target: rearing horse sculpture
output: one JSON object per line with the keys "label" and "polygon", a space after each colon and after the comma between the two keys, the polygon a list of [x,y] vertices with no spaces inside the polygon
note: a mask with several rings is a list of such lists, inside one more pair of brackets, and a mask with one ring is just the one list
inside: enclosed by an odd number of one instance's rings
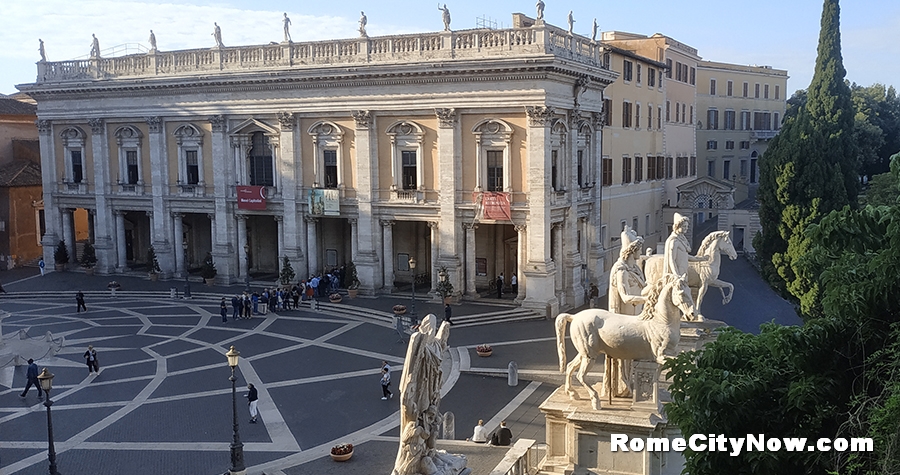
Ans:
{"label": "rearing horse sculpture", "polygon": [[[565,391],[575,400],[578,396],[571,386],[571,376],[577,370],[576,377],[589,393],[594,409],[600,409],[600,397],[596,391],[583,379],[601,353],[616,359],[655,361],[661,364],[665,362],[667,356],[672,356],[680,338],[680,323],[682,313],[690,317],[694,310],[690,290],[684,277],[669,274],[656,282],[650,291],[643,312],[640,316],[621,315],[600,309],[588,309],[573,315],[566,313],[559,314],[555,321],[560,370],[565,372]],[[571,322],[570,335],[579,355],[566,365],[565,331],[566,324]],[[606,376],[604,384],[612,383]],[[610,398],[612,391],[606,391]]]}
{"label": "rearing horse sculpture", "polygon": [[[723,304],[729,303],[733,294],[734,286],[730,283],[718,279],[721,262],[720,253],[724,253],[732,260],[736,259],[737,255],[728,231],[714,231],[705,237],[698,250],[697,256],[708,256],[707,261],[689,262],[688,284],[693,291],[696,311],[698,315],[702,313],[702,301],[709,286],[720,288],[723,299]],[[644,265],[644,272],[648,283],[656,281],[662,273],[663,263],[663,255],[656,254],[646,258]],[[727,295],[724,288],[728,288]]]}

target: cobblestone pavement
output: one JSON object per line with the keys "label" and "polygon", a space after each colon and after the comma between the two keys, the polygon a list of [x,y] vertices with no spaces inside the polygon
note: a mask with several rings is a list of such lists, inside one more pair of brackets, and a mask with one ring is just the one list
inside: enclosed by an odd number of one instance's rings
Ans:
{"label": "cobblestone pavement", "polygon": [[[66,347],[57,356],[36,362],[56,374],[52,395],[54,436],[61,474],[119,474],[138,470],[169,474],[218,474],[227,471],[232,430],[230,372],[224,355],[232,344],[242,353],[236,374],[239,422],[248,474],[389,474],[398,445],[399,397],[383,402],[378,381],[381,360],[390,361],[397,382],[407,346],[393,326],[390,309],[395,303],[409,303],[409,294],[353,299],[334,305],[325,302],[318,313],[307,308],[241,320],[220,321],[217,297],[237,293],[244,287],[207,287],[194,283],[195,300],[169,299],[168,289],[175,286],[180,294],[183,282],[150,282],[139,276],[115,276],[125,291],[113,298],[105,289],[110,277],[90,276],[75,272],[53,273],[37,278],[35,269],[0,272],[7,293],[0,301],[0,309],[10,313],[0,322],[3,338],[13,337],[22,328],[35,337],[50,331],[66,338]],[[489,432],[507,419],[516,437],[544,441],[543,417],[537,407],[559,384],[552,322],[521,314],[507,302],[484,299],[453,306],[454,317],[441,410],[455,413],[455,440],[439,441],[440,448],[467,455],[474,474],[487,474],[502,458],[506,450],[464,442],[478,419],[485,419]],[[47,473],[47,412],[33,391],[24,399],[18,397],[25,383],[25,367],[0,369],[0,471],[3,475]],[[763,285],[745,261],[723,263],[722,278],[736,284],[735,300],[723,308],[715,292],[709,295],[703,313],[749,331],[758,331],[758,322],[799,323],[791,308]],[[245,396],[247,382],[255,383],[260,393],[260,424],[250,424]],[[337,464],[327,455],[331,446],[347,441],[357,446],[351,461]],[[90,376],[81,356],[89,344],[99,351],[100,375]],[[86,290],[88,313],[75,313],[74,293],[78,289]],[[417,302],[418,314],[441,313],[442,305],[422,299]],[[519,364],[519,385],[508,387],[506,374],[509,361]],[[490,358],[478,358],[473,347],[486,342],[495,348]],[[597,365],[592,377],[598,381],[603,365]]]}

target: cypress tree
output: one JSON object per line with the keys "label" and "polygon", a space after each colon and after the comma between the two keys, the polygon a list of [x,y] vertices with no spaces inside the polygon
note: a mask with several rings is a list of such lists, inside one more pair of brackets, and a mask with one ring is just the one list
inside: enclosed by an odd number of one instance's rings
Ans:
{"label": "cypress tree", "polygon": [[754,242],[764,269],[764,275],[776,289],[786,289],[801,301],[801,308],[805,314],[815,313],[815,303],[818,290],[815,276],[806,271],[798,259],[807,252],[809,245],[805,232],[808,226],[816,223],[827,213],[848,205],[855,206],[858,192],[857,147],[854,138],[854,116],[849,86],[844,81],[845,73],[840,48],[839,13],[838,0],[824,0],[816,68],[807,93],[807,99],[796,115],[787,119],[780,133],[771,143],[761,160],[760,188],[758,193],[762,232]]}

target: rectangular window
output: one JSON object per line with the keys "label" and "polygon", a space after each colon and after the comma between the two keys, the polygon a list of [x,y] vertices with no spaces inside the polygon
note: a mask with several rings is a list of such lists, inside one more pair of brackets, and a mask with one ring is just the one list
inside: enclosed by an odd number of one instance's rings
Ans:
{"label": "rectangular window", "polygon": [[723,163],[723,179],[727,180],[731,180],[730,167],[730,160],[724,160]]}
{"label": "rectangular window", "polygon": [[624,81],[628,82],[632,81],[632,75],[633,63],[628,60],[623,60],[623,72],[622,76]]}
{"label": "rectangular window", "polygon": [[194,185],[199,183],[199,177],[198,150],[185,150],[186,174],[187,184]]}
{"label": "rectangular window", "polygon": [[632,220],[632,229],[636,232],[634,233],[639,233],[638,226],[638,217],[636,216],[634,216]]}
{"label": "rectangular window", "polygon": [[780,100],[780,87],[779,85],[775,85],[774,88],[774,99],[778,100],[779,98]]}
{"label": "rectangular window", "polygon": [[754,112],[754,130],[771,130],[771,114],[767,112]]}
{"label": "rectangular window", "polygon": [[730,97],[733,96],[733,81],[729,80],[727,81],[726,92],[726,96]]}
{"label": "rectangular window", "polygon": [[[249,156],[250,185],[257,186],[274,186],[274,182],[272,168],[272,156]],[[336,164],[334,176],[335,184],[331,188],[336,187]],[[328,177],[326,168],[326,182]]]}
{"label": "rectangular window", "polygon": [[487,151],[487,191],[503,192],[503,151]]}
{"label": "rectangular window", "polygon": [[647,123],[647,128],[648,130],[652,129],[653,125],[652,114],[652,105],[649,105],[647,109],[647,114],[648,112],[647,118],[648,122]]}
{"label": "rectangular window", "polygon": [[612,99],[603,99],[604,123],[605,126],[612,126],[612,119],[611,121],[612,113]]}
{"label": "rectangular window", "polygon": [[690,70],[690,84],[695,86],[696,70],[694,67],[691,67]]}
{"label": "rectangular window", "polygon": [[[655,87],[656,85],[656,70],[653,68],[648,68],[648,86],[651,87]],[[777,93],[777,85],[776,87],[776,95]]]}
{"label": "rectangular window", "polygon": [[671,59],[666,59],[666,77],[671,79],[672,77],[672,70],[673,66],[672,61]]}
{"label": "rectangular window", "polygon": [[638,156],[634,158],[634,182],[637,183],[641,182],[643,179],[643,158]]}
{"label": "rectangular window", "polygon": [[601,186],[612,186],[612,170],[613,166],[611,158],[602,158],[602,168],[601,179],[602,179]]}
{"label": "rectangular window", "polygon": [[726,110],[724,118],[724,130],[735,130],[735,111],[731,110]]}
{"label": "rectangular window", "polygon": [[718,111],[715,109],[709,109],[707,115],[707,130],[718,130]]}
{"label": "rectangular window", "polygon": [[690,176],[696,176],[697,172],[697,161],[695,156],[691,156],[690,159],[690,171],[689,169]]}
{"label": "rectangular window", "polygon": [[641,84],[642,80],[642,74],[641,76],[642,69],[642,65],[637,63],[636,68],[636,83]]}
{"label": "rectangular window", "polygon": [[577,176],[577,182],[579,186],[583,188],[585,186],[584,173],[584,162],[583,158],[584,152],[583,150],[578,150],[576,155],[577,157],[577,168],[576,172]]}
{"label": "rectangular window", "polygon": [[647,167],[647,180],[652,181],[657,179],[656,170],[656,165],[657,157],[653,156],[648,156]]}
{"label": "rectangular window", "polygon": [[128,184],[137,184],[139,178],[138,174],[137,151],[135,150],[126,150],[126,176]]}
{"label": "rectangular window", "polygon": [[555,190],[560,189],[558,181],[558,150],[551,150],[551,187]]}
{"label": "rectangular window", "polygon": [[690,106],[690,118],[689,123],[692,124],[695,122],[694,117],[694,105]]}
{"label": "rectangular window", "polygon": [[625,184],[631,183],[632,179],[632,162],[631,157],[622,157],[622,183]]}
{"label": "rectangular window", "polygon": [[337,174],[337,150],[323,150],[324,166],[324,188],[337,188],[338,177]]}
{"label": "rectangular window", "polygon": [[402,171],[402,186],[404,190],[417,190],[417,168],[416,151],[401,151]]}
{"label": "rectangular window", "polygon": [[743,82],[742,95],[745,98],[749,97],[748,96],[749,85],[748,82]]}
{"label": "rectangular window", "polygon": [[685,178],[688,174],[688,157],[676,157],[676,178]]}
{"label": "rectangular window", "polygon": [[755,89],[754,98],[758,99],[759,97],[760,99],[760,85],[759,83],[755,83]]}
{"label": "rectangular window", "polygon": [[777,112],[773,114],[774,129],[778,131],[781,127],[779,114]]}
{"label": "rectangular window", "polygon": [[707,175],[714,178],[715,176],[715,172],[716,168],[714,159],[710,161],[708,161],[708,166]]}
{"label": "rectangular window", "polygon": [[666,101],[666,107],[665,118],[666,122],[670,122],[670,101]]}
{"label": "rectangular window", "polygon": [[743,180],[747,178],[748,166],[748,162],[745,158],[740,161],[740,176]]}
{"label": "rectangular window", "polygon": [[676,101],[675,116],[675,122],[677,123],[681,122],[681,104],[677,102]]}
{"label": "rectangular window", "polygon": [[728,150],[733,150],[734,148],[734,141],[730,140],[727,140],[725,143],[725,149]]}
{"label": "rectangular window", "polygon": [[671,179],[673,178],[674,170],[674,163],[673,157],[666,157],[666,179]]}
{"label": "rectangular window", "polygon": [[740,144],[740,149],[743,150],[749,150],[750,146],[750,142],[748,141],[741,141]]}
{"label": "rectangular window", "polygon": [[75,183],[82,183],[84,178],[84,173],[82,159],[82,152],[79,150],[71,150],[70,154],[72,166],[72,181]]}
{"label": "rectangular window", "polygon": [[634,121],[635,128],[640,128],[640,112],[641,108],[640,104],[635,104],[635,108]]}
{"label": "rectangular window", "polygon": [[707,150],[716,150],[717,148],[717,141],[713,140],[709,140],[708,142],[707,140]]}
{"label": "rectangular window", "polygon": [[623,102],[623,108],[622,123],[623,121],[622,128],[630,128],[632,125],[632,107],[631,103],[627,102]]}
{"label": "rectangular window", "polygon": [[665,178],[665,164],[664,157],[658,155],[657,160],[656,179],[660,180]]}
{"label": "rectangular window", "polygon": [[712,97],[716,95],[716,87],[717,83],[716,79],[710,79],[709,93]]}
{"label": "rectangular window", "polygon": [[750,130],[750,112],[748,111],[742,111],[741,114],[741,129],[739,130]]}
{"label": "rectangular window", "polygon": [[676,75],[675,80],[685,82],[687,78],[683,78],[683,72],[682,63],[678,62],[676,62]]}
{"label": "rectangular window", "polygon": [[662,106],[659,106],[658,108],[657,123],[657,129],[661,130],[662,112]]}
{"label": "rectangular window", "polygon": [[764,87],[764,99],[769,99],[769,84],[765,84]]}

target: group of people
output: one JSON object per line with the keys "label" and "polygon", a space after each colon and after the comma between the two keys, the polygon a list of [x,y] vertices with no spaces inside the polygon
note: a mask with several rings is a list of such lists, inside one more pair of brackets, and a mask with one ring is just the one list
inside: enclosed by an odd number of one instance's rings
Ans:
{"label": "group of people", "polygon": [[[504,286],[505,286],[505,279],[502,271],[497,277],[495,283],[496,288],[497,292],[497,298],[502,298]],[[518,294],[518,281],[517,276],[514,272],[510,279],[510,284],[513,294],[516,295]]]}
{"label": "group of people", "polygon": [[498,430],[489,436],[487,430],[484,426],[484,420],[479,420],[473,431],[473,435],[469,440],[476,443],[489,443],[490,445],[501,446],[508,446],[511,444],[512,434],[511,430],[506,426],[506,421],[502,421]]}

